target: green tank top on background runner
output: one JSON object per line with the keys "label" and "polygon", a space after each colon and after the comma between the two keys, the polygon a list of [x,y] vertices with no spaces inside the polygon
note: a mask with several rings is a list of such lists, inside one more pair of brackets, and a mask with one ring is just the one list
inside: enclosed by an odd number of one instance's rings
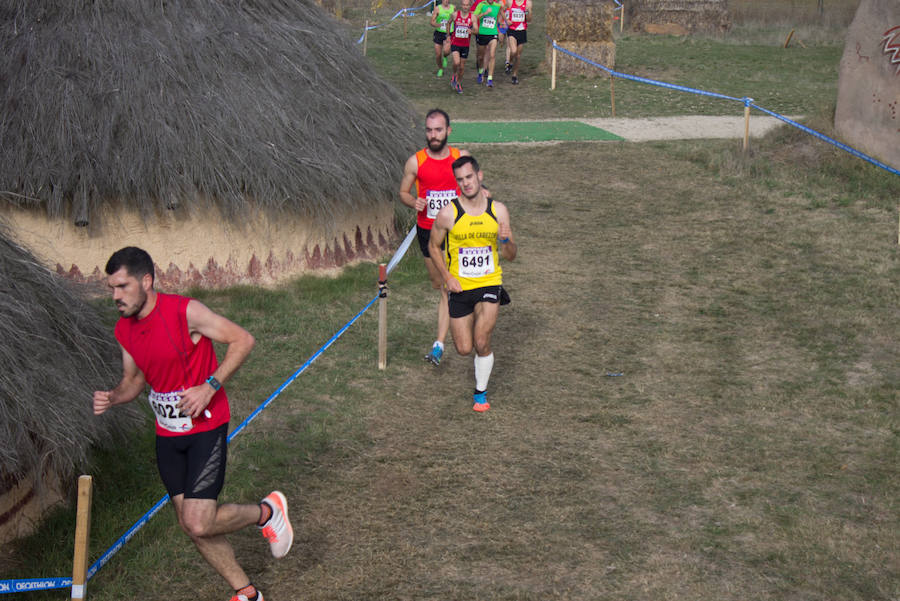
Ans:
{"label": "green tank top on background runner", "polygon": [[483,1],[477,6],[475,14],[480,18],[478,35],[498,35],[498,16],[502,5],[498,2],[493,2]]}
{"label": "green tank top on background runner", "polygon": [[438,12],[436,20],[437,24],[436,31],[446,33],[448,34],[452,32],[453,19],[453,15],[455,11],[455,6],[451,4],[445,9],[442,4],[438,6]]}

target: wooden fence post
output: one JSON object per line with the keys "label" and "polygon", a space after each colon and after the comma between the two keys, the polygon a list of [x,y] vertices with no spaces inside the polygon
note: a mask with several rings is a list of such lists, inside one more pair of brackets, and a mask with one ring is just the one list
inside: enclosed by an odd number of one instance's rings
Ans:
{"label": "wooden fence post", "polygon": [[365,27],[363,39],[363,55],[366,56],[367,52],[367,42],[369,26],[369,22],[367,19],[365,22]]}
{"label": "wooden fence post", "polygon": [[747,152],[749,148],[749,138],[750,116],[750,109],[749,102],[745,102],[745,109],[744,113],[745,121],[745,129],[743,143],[743,151]]}
{"label": "wooden fence post", "polygon": [[623,31],[624,25],[624,14],[625,7],[623,2],[620,7],[620,35]]}
{"label": "wooden fence post", "polygon": [[71,600],[76,601],[83,601],[86,597],[86,591],[90,530],[92,494],[92,477],[88,475],[81,475],[78,480],[76,525],[73,567],[72,589]]}
{"label": "wooden fence post", "polygon": [[614,75],[610,72],[610,80],[611,102],[611,107],[612,117],[616,116],[615,94],[614,85]]}

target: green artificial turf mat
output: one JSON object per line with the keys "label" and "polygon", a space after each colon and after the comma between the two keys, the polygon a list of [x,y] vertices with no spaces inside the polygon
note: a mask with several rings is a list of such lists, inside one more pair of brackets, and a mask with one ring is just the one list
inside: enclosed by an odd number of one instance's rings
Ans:
{"label": "green artificial turf mat", "polygon": [[538,121],[534,122],[452,122],[452,144],[557,141],[612,140],[621,141],[623,138],[602,129],[577,121]]}

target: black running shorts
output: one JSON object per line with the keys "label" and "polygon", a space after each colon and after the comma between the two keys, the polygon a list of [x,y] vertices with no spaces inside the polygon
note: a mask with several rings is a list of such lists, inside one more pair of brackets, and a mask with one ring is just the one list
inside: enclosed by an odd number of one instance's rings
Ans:
{"label": "black running shorts", "polygon": [[156,451],[159,473],[170,498],[183,493],[185,498],[217,499],[224,485],[227,451],[227,432],[228,424],[224,424],[217,429],[205,432],[168,437],[164,436],[156,436]]}
{"label": "black running shorts", "polygon": [[523,44],[527,43],[527,30],[509,30],[508,35],[516,40],[518,44]]}
{"label": "black running shorts", "polygon": [[457,318],[464,317],[474,312],[475,305],[480,302],[500,303],[500,305],[505,305],[510,303],[510,298],[507,292],[503,289],[502,285],[486,286],[458,293],[450,292],[448,296],[449,313],[451,318]]}
{"label": "black running shorts", "polygon": [[451,53],[455,52],[459,54],[461,59],[467,59],[469,54],[469,46],[465,46],[451,45]]}
{"label": "black running shorts", "polygon": [[[430,257],[429,248],[429,242],[431,233],[431,229],[425,229],[418,225],[416,226],[417,232],[417,237],[419,245],[424,257]],[[440,246],[443,251],[444,246],[443,240]]]}
{"label": "black running shorts", "polygon": [[486,35],[476,34],[476,41],[479,46],[485,46],[489,45],[491,41],[499,39],[497,34]]}
{"label": "black running shorts", "polygon": [[435,29],[433,36],[433,40],[435,44],[439,45],[443,45],[447,38],[448,33],[437,31]]}

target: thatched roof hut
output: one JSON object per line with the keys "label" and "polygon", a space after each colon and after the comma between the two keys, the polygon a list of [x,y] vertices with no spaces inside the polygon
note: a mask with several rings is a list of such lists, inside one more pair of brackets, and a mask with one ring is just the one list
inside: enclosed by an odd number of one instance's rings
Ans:
{"label": "thatched roof hut", "polygon": [[97,418],[92,414],[91,397],[95,389],[107,389],[121,374],[121,357],[109,326],[102,324],[98,315],[73,286],[41,265],[32,254],[12,240],[7,229],[0,226],[0,385],[0,541],[25,533],[44,507],[75,481],[75,470],[85,469],[90,447],[113,442],[116,434],[137,423],[139,414],[133,406]]}
{"label": "thatched roof hut", "polygon": [[393,236],[393,197],[403,162],[420,137],[413,110],[401,94],[377,76],[348,34],[312,0],[129,0],[4,0],[0,6],[0,207],[25,243],[74,278],[98,276],[110,252],[129,242],[145,247],[161,264],[162,283],[214,285],[246,281],[273,281],[288,273],[380,254]]}

